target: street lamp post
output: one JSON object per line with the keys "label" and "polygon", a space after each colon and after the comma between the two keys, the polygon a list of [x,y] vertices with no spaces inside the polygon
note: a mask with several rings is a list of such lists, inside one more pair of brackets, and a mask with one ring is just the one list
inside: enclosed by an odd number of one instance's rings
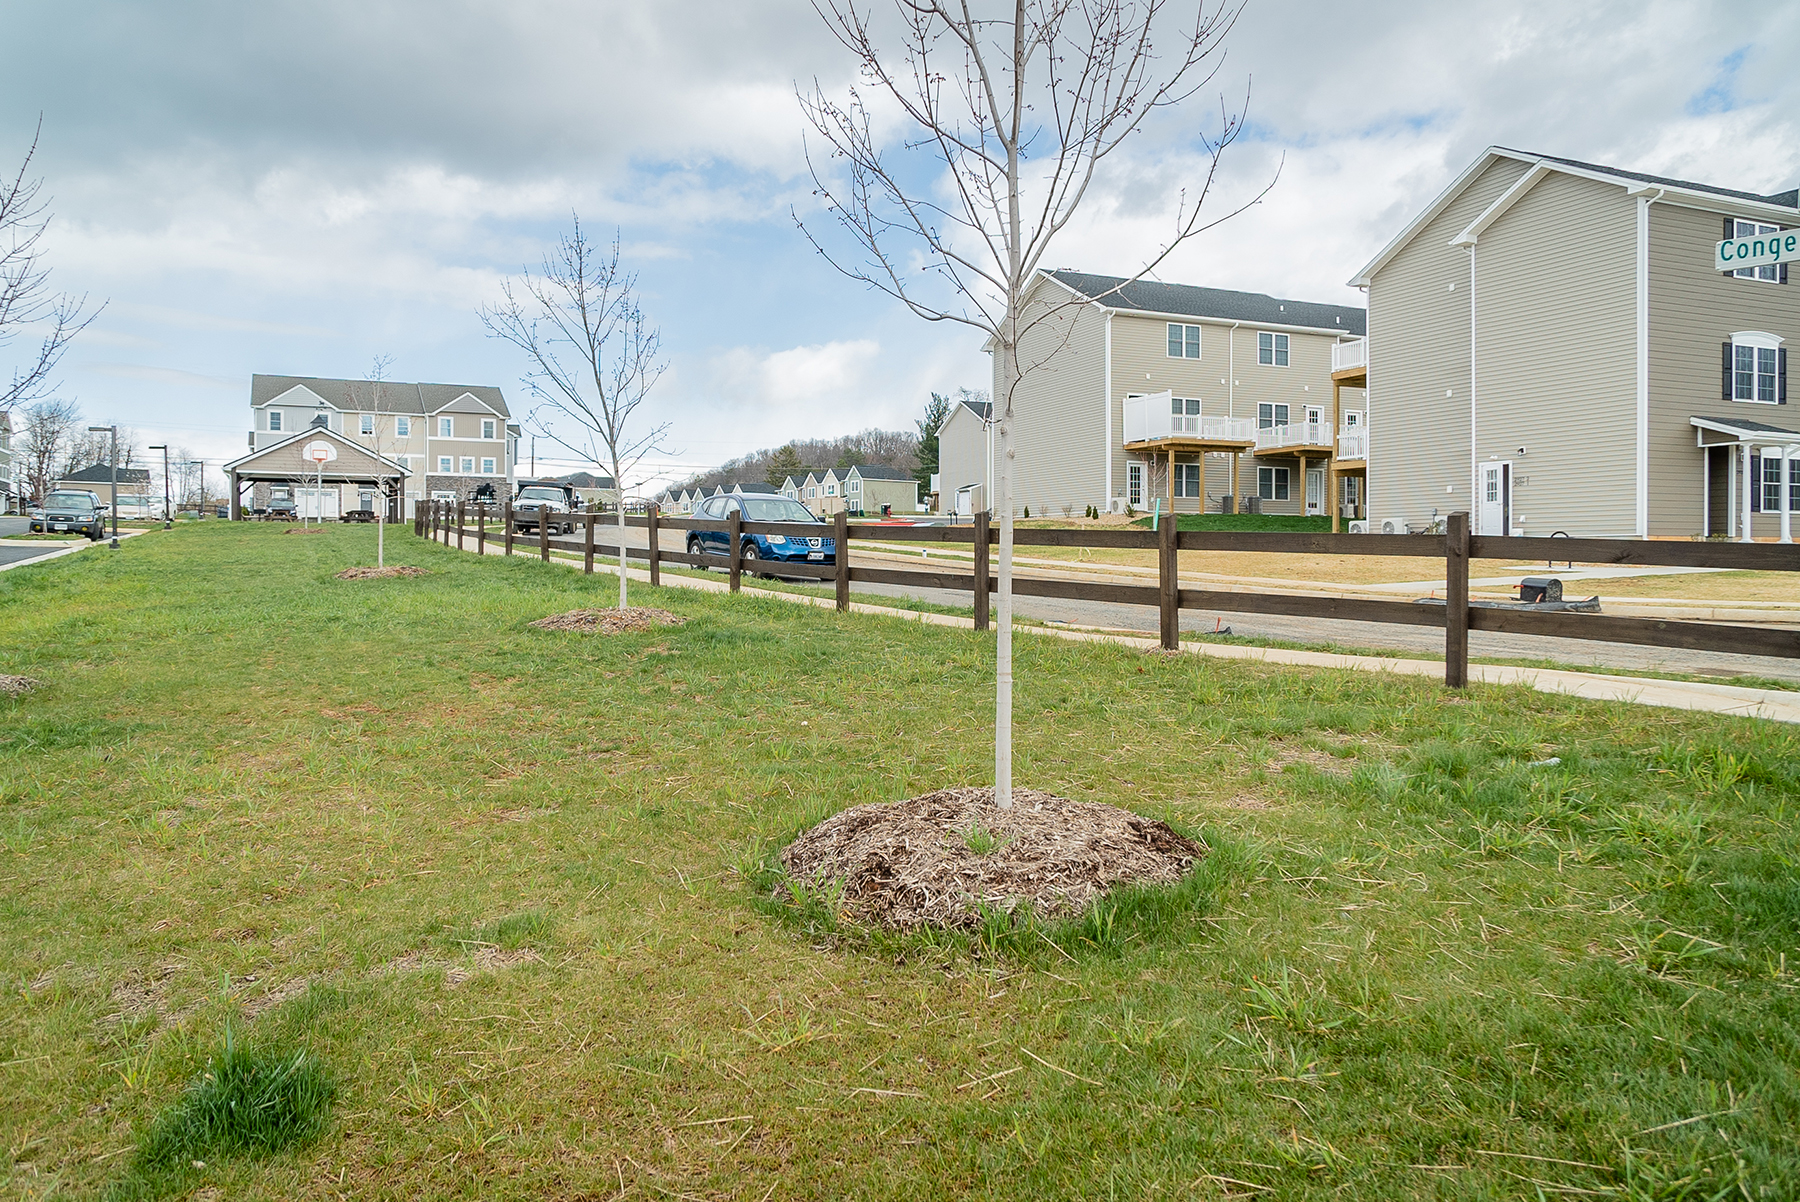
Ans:
{"label": "street lamp post", "polygon": [[170,529],[172,525],[171,491],[170,484],[168,446],[164,444],[148,447],[149,450],[158,450],[163,451],[165,483],[165,530]]}
{"label": "street lamp post", "polygon": [[118,534],[117,449],[118,426],[114,425],[109,427],[88,427],[88,433],[110,433],[111,449],[109,457],[111,474],[111,492],[110,503],[112,522],[112,534],[109,547],[116,551],[119,547]]}

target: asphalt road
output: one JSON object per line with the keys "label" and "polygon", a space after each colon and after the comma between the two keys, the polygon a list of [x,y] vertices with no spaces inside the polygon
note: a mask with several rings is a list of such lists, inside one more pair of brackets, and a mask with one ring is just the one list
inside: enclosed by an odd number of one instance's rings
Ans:
{"label": "asphalt road", "polygon": [[[1554,660],[1577,668],[1650,670],[1726,678],[1746,675],[1800,682],[1800,661],[1770,657],[1647,647],[1584,640],[1470,631],[1470,654],[1477,657]],[[1316,618],[1184,610],[1181,615],[1181,630],[1208,634],[1228,628],[1236,636],[1287,640],[1314,645],[1327,644],[1348,650],[1365,649],[1442,655],[1443,632],[1434,628]],[[1020,596],[1014,602],[1018,615],[1042,621],[1152,633],[1158,629],[1158,613],[1153,607]],[[971,595],[957,591],[858,583],[852,589],[859,594],[908,598],[967,609]],[[683,532],[665,529],[660,540],[665,549],[682,549]],[[634,547],[648,547],[645,530],[628,526],[627,542]],[[616,540],[617,527],[597,528],[596,546],[607,546],[602,531]],[[904,566],[884,559],[879,566]]]}

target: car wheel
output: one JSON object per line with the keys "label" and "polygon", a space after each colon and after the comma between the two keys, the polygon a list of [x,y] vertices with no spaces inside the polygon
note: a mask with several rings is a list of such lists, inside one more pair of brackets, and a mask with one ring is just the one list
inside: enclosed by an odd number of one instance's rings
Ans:
{"label": "car wheel", "polygon": [[[704,552],[701,541],[698,536],[690,535],[687,541],[687,553],[692,556],[697,556],[705,553]],[[693,565],[699,567],[703,570],[707,570],[706,565]]]}
{"label": "car wheel", "polygon": [[757,565],[761,562],[762,558],[755,543],[748,540],[744,545],[741,554],[741,563],[740,570],[757,578],[767,578],[769,574],[758,569]]}

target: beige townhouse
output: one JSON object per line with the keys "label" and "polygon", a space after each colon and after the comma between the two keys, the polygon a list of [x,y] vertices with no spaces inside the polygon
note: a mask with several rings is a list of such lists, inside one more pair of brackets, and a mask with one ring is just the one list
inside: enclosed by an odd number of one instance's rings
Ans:
{"label": "beige townhouse", "polygon": [[[1360,512],[1365,412],[1359,376],[1334,382],[1334,351],[1341,358],[1366,331],[1361,308],[1283,299],[1268,295],[1059,270],[1040,272],[1026,296],[1027,331],[1020,340],[1021,379],[1014,397],[1015,510],[1045,517],[1077,513],[1092,505],[1104,510],[1161,508],[1166,512],[1244,511],[1326,515]],[[991,508],[998,450],[984,405],[966,402],[954,408],[940,432],[939,497],[944,510],[966,505],[978,485]]]}
{"label": "beige townhouse", "polygon": [[284,498],[329,517],[344,509],[373,509],[380,486],[372,482],[348,481],[321,489],[302,480],[287,482],[270,474],[279,470],[258,460],[258,453],[286,443],[310,429],[324,428],[395,463],[404,471],[390,501],[391,517],[409,516],[419,500],[470,500],[486,485],[499,497],[511,495],[521,433],[499,388],[488,386],[253,375],[251,383],[252,427],[249,434],[250,456],[236,462],[247,490],[243,505],[261,510]]}
{"label": "beige townhouse", "polygon": [[1800,294],[1769,244],[1796,258],[1800,249],[1775,236],[1800,226],[1797,191],[1769,195],[1497,147],[1477,158],[1350,282],[1369,290],[1368,399],[1377,420],[1369,448],[1371,529],[1423,528],[1450,511],[1469,510],[1478,533],[1653,538],[1788,538],[1800,495],[1800,426],[1787,407],[1787,344],[1800,336]]}

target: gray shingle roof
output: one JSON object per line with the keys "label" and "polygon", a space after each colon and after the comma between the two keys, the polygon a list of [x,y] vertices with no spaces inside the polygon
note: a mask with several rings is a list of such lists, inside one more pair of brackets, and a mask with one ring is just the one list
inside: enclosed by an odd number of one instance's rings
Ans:
{"label": "gray shingle roof", "polygon": [[1696,415],[1691,420],[1697,422],[1702,421],[1748,434],[1760,434],[1764,433],[1784,435],[1790,438],[1800,437],[1800,431],[1752,420],[1735,417],[1719,417]]}
{"label": "gray shingle roof", "polygon": [[1126,282],[1125,278],[1062,270],[1043,273],[1076,292],[1112,309],[1311,328],[1336,333],[1360,336],[1366,334],[1366,311],[1362,308],[1283,299],[1267,295],[1145,280]]}
{"label": "gray shingle roof", "polygon": [[[87,483],[110,483],[113,479],[113,470],[109,464],[97,463],[78,471],[60,476],[57,480]],[[120,467],[117,471],[117,480],[119,484],[148,485],[150,478],[149,469]]]}
{"label": "gray shingle roof", "polygon": [[[384,381],[380,387],[380,410],[385,413],[426,414],[434,412],[465,394],[471,394],[504,417],[511,416],[500,389],[492,386]],[[251,403],[253,407],[265,405],[296,386],[303,386],[339,410],[373,412],[376,408],[376,385],[370,381],[256,374],[251,377]]]}
{"label": "gray shingle roof", "polygon": [[1800,208],[1800,188],[1777,194],[1761,194],[1749,191],[1725,188],[1697,182],[1659,176],[1561,157],[1502,147],[1497,149],[1565,165],[1664,186],[1696,190],[1734,198],[1755,201],[1787,207]]}
{"label": "gray shingle roof", "polygon": [[879,465],[857,464],[851,468],[860,478],[875,480],[916,481],[916,477],[912,473],[896,468]]}
{"label": "gray shingle roof", "polygon": [[991,401],[977,401],[961,398],[960,404],[982,420],[986,421],[990,419],[993,407]]}

